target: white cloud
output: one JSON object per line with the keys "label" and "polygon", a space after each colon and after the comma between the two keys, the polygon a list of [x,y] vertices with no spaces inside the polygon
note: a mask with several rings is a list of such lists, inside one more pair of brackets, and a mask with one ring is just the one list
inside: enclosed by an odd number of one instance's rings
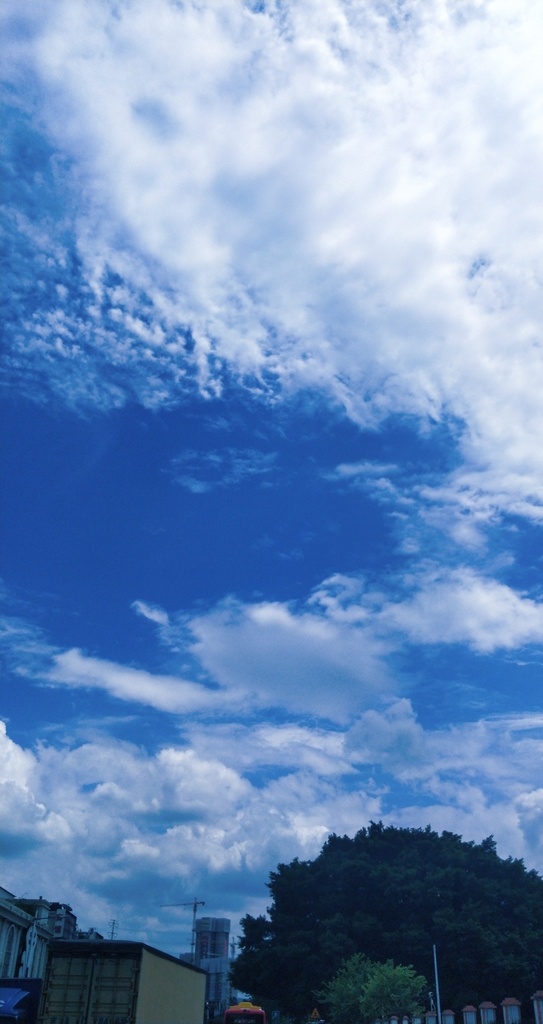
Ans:
{"label": "white cloud", "polygon": [[150,621],[162,626],[168,626],[169,620],[167,613],[162,609],[158,607],[136,599],[131,606],[137,613]]}
{"label": "white cloud", "polygon": [[[506,716],[433,731],[421,727],[408,700],[401,700],[381,711],[368,710],[348,732],[258,724],[244,726],[206,734],[203,726],[187,727],[188,745],[165,744],[153,754],[133,744],[103,736],[83,743],[65,742],[58,746],[40,745],[30,754],[0,733],[0,746],[19,791],[2,816],[6,853],[4,884],[14,891],[27,891],[29,878],[37,889],[72,903],[82,922],[106,929],[111,917],[121,918],[122,934],[146,938],[167,948],[178,942],[179,918],[173,911],[160,911],[159,904],[179,902],[197,893],[232,917],[254,903],[257,912],[264,910],[263,891],[269,870],[295,856],[314,857],[330,832],[353,834],[371,819],[415,827],[431,823],[434,828],[451,830],[478,841],[493,832],[501,855],[524,856],[528,867],[541,868],[540,822],[542,805],[538,781],[543,770],[542,716]],[[334,772],[331,763],[334,758],[348,770]],[[17,827],[17,844],[10,846],[13,822]],[[260,763],[250,756],[261,745]]]}
{"label": "white cloud", "polygon": [[[296,767],[310,770],[323,778],[352,774],[353,770],[344,747],[344,735],[342,731],[331,732],[323,728],[290,723],[286,725],[230,723],[225,724],[215,723],[213,727],[213,749],[217,757],[228,763],[234,750],[236,763],[242,771],[259,772],[268,768],[292,769]],[[184,734],[192,747],[201,757],[209,747],[209,730],[195,722],[184,727]]]}
{"label": "white cloud", "polygon": [[[61,652],[47,645],[40,636],[32,636],[34,646],[15,632],[9,653],[15,673],[57,687],[96,689],[125,702],[144,705],[179,716],[196,715],[237,718],[241,707],[248,717],[269,708],[284,709],[295,715],[305,715],[309,707],[312,717],[344,722],[369,701],[381,700],[395,690],[384,659],[389,647],[355,620],[365,618],[365,613],[357,610],[344,620],[308,606],[299,608],[276,602],[246,604],[230,599],[199,615],[174,617],[141,601],[135,602],[135,610],[158,625],[161,642],[185,662],[191,662],[190,674],[206,683],[174,675],[165,675],[87,655],[76,648]],[[269,741],[279,744],[279,733]]]}
{"label": "white cloud", "polygon": [[364,712],[348,732],[346,752],[355,764],[377,763],[402,781],[418,781],[429,792],[454,798],[453,802],[464,801],[483,782],[489,793],[494,785],[513,798],[543,770],[542,715],[505,716],[452,725],[436,730],[425,730],[418,721],[410,700],[403,698],[382,711],[373,709]]}
{"label": "white cloud", "polygon": [[[140,370],[142,358],[157,370],[141,399],[151,404],[172,401],[183,380],[184,345],[178,328],[189,325],[196,345],[195,358],[204,387],[220,387],[222,359],[239,378],[246,374],[265,392],[272,375],[286,389],[311,386],[333,395],[356,421],[375,423],[392,411],[428,418],[454,417],[466,425],[460,443],[466,468],[451,480],[451,500],[483,491],[490,505],[540,517],[542,500],[543,416],[536,382],[542,378],[541,317],[540,184],[542,160],[540,13],[533,3],[484,0],[478,5],[411,2],[392,18],[383,4],[306,0],[288,9],[273,4],[256,13],[240,2],[170,4],[165,0],[117,8],[97,1],[78,6],[63,0],[49,4],[31,40],[11,46],[22,68],[27,60],[42,78],[43,114],[56,141],[75,161],[73,174],[86,199],[78,221],[79,249],[97,300],[104,292],[103,270],[107,263],[125,279],[112,311],[127,330],[128,347],[102,329],[100,357]],[[138,317],[136,295],[142,287],[152,297],[157,328],[151,329]]]}
{"label": "white cloud", "polygon": [[36,786],[38,786],[39,763],[32,753],[20,747],[7,736],[5,723],[0,721],[0,817],[3,822],[3,849],[6,857],[18,856],[26,850],[45,844],[61,844],[72,836],[70,828],[60,806],[58,811],[49,809],[36,796]]}
{"label": "white cloud", "polygon": [[241,688],[262,706],[286,707],[293,713],[307,713],[341,722],[369,700],[375,700],[379,693],[383,698],[392,686],[384,661],[387,646],[368,631],[305,608],[297,609],[281,602],[263,602],[251,605],[230,600],[205,614],[190,619],[190,630],[194,637],[192,652],[212,678],[228,689]]}
{"label": "white cloud", "polygon": [[[344,726],[364,709],[382,705],[400,695],[405,684],[390,658],[408,642],[417,645],[466,645],[483,656],[502,650],[540,647],[543,642],[543,608],[542,604],[470,569],[442,570],[423,564],[419,571],[396,581],[401,597],[369,588],[362,578],[337,574],[322,582],[303,603],[270,602],[246,603],[230,598],[198,614],[170,614],[144,601],[134,601],[134,610],[157,625],[161,641],[185,666],[183,675],[167,675],[90,656],[77,649],[58,651],[49,646],[29,628],[7,629],[9,653],[15,672],[56,687],[99,689],[117,699],[174,714],[236,718],[241,707],[249,717],[271,708],[299,717],[311,714],[314,720],[329,720]],[[281,731],[261,735],[264,749],[282,746]],[[314,755],[309,744],[304,750],[309,763]]]}
{"label": "white cloud", "polygon": [[421,580],[418,591],[402,602],[387,604],[380,613],[380,622],[385,628],[396,629],[417,643],[466,643],[476,650],[485,653],[501,648],[510,649],[543,642],[543,605],[492,579],[487,579],[466,568],[441,574],[431,573]]}
{"label": "white cloud", "polygon": [[[425,562],[409,576],[389,580],[385,591],[370,588],[362,577],[337,574],[319,584],[304,602],[244,602],[230,598],[196,614],[169,613],[140,599],[132,604],[136,612],[157,626],[161,642],[184,669],[178,674],[164,674],[91,656],[77,649],[61,651],[48,645],[37,631],[17,620],[12,628],[6,618],[5,640],[11,665],[17,674],[49,686],[98,690],[135,707],[143,705],[181,717],[228,722],[226,746],[235,721],[244,752],[239,763],[280,763],[288,767],[290,745],[297,743],[305,765],[326,775],[349,769],[336,738],[313,742],[317,724],[333,722],[344,728],[366,709],[378,709],[402,695],[413,682],[399,672],[394,658],[408,644],[425,646],[466,645],[480,655],[531,647],[533,654],[543,643],[543,606],[537,601],[471,569],[443,570]],[[243,737],[240,709],[251,727],[255,716],[289,714],[292,724],[253,733],[249,744]],[[401,739],[413,764],[420,729],[410,723]],[[307,714],[312,717],[311,737],[305,730]],[[219,729],[216,740],[223,751],[225,742]]]}
{"label": "white cloud", "polygon": [[30,775],[34,766],[34,759],[31,753],[23,749],[13,742],[7,735],[5,722],[0,722],[0,736],[1,740],[0,753],[0,770],[2,781],[10,781],[24,788],[27,784]]}
{"label": "white cloud", "polygon": [[254,476],[266,476],[273,471],[276,453],[264,452],[254,449],[240,449],[228,448],[223,451],[209,450],[202,452],[187,449],[173,460],[174,480],[194,493],[206,493],[218,487],[229,487],[238,484],[246,478]]}
{"label": "white cloud", "polygon": [[121,665],[102,659],[87,656],[75,648],[53,656],[53,666],[42,676],[52,684],[73,687],[99,688],[119,699],[143,703],[162,710],[180,714],[212,708],[225,697],[215,690],[177,677],[153,674],[144,670]]}
{"label": "white cloud", "polygon": [[[126,932],[171,948],[176,944],[175,920],[158,914],[158,905],[203,888],[219,906],[230,892],[224,912],[227,916],[253,905],[258,913],[266,876],[276,863],[298,855],[314,857],[330,831],[352,834],[371,819],[417,827],[428,824],[478,840],[494,832],[501,855],[524,856],[527,865],[541,869],[539,781],[543,772],[542,716],[527,712],[433,729],[424,728],[407,698],[393,699],[402,680],[389,687],[391,699],[387,706],[381,663],[404,635],[416,640],[433,607],[432,637],[444,636],[452,605],[463,606],[462,586],[475,581],[419,576],[412,581],[415,595],[393,605],[358,578],[337,575],[322,583],[305,605],[226,603],[181,624],[185,636],[193,636],[193,655],[215,678],[220,690],[86,656],[78,651],[48,651],[40,635],[20,623],[8,635],[20,646],[13,657],[29,675],[58,685],[98,687],[127,702],[178,713],[183,742],[162,744],[154,753],[108,736],[92,722],[84,743],[58,731],[30,752],[0,733],[2,824],[8,861],[4,885],[25,892],[30,877],[38,887],[72,903],[93,924],[105,929],[110,918],[124,915]],[[176,618],[140,601],[141,609],[174,642],[178,628]],[[470,601],[470,636],[498,637],[495,617],[478,619]],[[271,704],[291,719],[283,723],[251,716]],[[453,633],[466,628],[464,612],[457,612]],[[37,644],[40,669],[36,672],[32,644]],[[387,627],[387,644],[374,638]]]}
{"label": "white cloud", "polygon": [[[205,885],[207,900],[226,901],[228,917],[233,914],[231,903],[236,891],[246,890],[248,900],[261,900],[267,873],[281,858],[295,856],[301,849],[314,856],[334,825],[348,830],[363,815],[380,811],[377,797],[343,793],[310,768],[294,768],[289,775],[255,787],[239,770],[238,746],[233,743],[222,758],[186,747],[164,746],[153,755],[134,745],[105,737],[91,742],[38,747],[31,756],[35,805],[40,812],[29,816],[29,803],[22,804],[18,818],[19,840],[16,859],[6,860],[5,882],[15,891],[26,891],[30,877],[34,886],[69,900],[80,915],[81,910],[96,916],[88,922],[104,929],[108,919],[125,915],[122,930],[133,937],[151,928],[155,937],[168,914],[158,912],[158,903],[169,902],[163,893],[193,891],[195,886]],[[9,756],[30,757],[8,740]],[[3,833],[9,835],[10,818],[2,816]]]}
{"label": "white cloud", "polygon": [[[25,623],[8,624],[6,638],[19,674],[57,687],[96,689],[126,703],[176,714],[185,742],[150,752],[100,734],[95,722],[86,743],[43,744],[28,752],[0,733],[2,822],[12,858],[6,883],[22,892],[32,883],[71,902],[101,928],[123,908],[125,934],[156,934],[165,887],[194,891],[203,881],[219,903],[230,886],[255,901],[271,866],[296,854],[314,856],[330,830],[353,833],[370,818],[450,829],[477,840],[493,831],[504,855],[523,856],[541,870],[543,748],[538,717],[487,719],[432,731],[419,722],[390,659],[407,644],[464,644],[481,655],[543,642],[543,609],[538,601],[475,569],[450,569],[425,547],[422,524],[443,524],[455,540],[474,550],[501,510],[540,521],[543,512],[543,433],[541,317],[541,13],[529,0],[408,3],[393,11],[386,3],[308,0],[252,12],[239,0],[76,4],[63,0],[36,5],[6,0],[5,16],[18,21],[8,52],[8,71],[22,92],[37,74],[39,118],[61,151],[51,166],[75,206],[56,231],[49,212],[39,224],[15,213],[10,224],[21,246],[17,266],[38,290],[54,280],[51,305],[18,317],[14,352],[33,387],[38,364],[67,403],[112,408],[134,398],[151,408],[177,402],[195,369],[204,394],[240,382],[265,399],[310,388],[333,398],[355,422],[375,426],[391,413],[408,413],[427,425],[451,421],[462,465],[447,476],[408,480],[405,466],[342,462],[334,478],[364,486],[405,519],[404,552],[421,555],[408,578],[371,585],[355,575],[332,575],[302,601],[223,601],[205,611],[174,613],[142,599],[131,606],[193,670],[158,674],[72,650],[55,650]],[[204,476],[193,451],[175,464],[180,484],[195,491],[223,486],[273,472],[273,456],[250,448],[208,453]],[[81,309],[72,304],[67,225],[73,229],[82,266]],[[267,708],[270,721],[253,723]]]}
{"label": "white cloud", "polygon": [[538,787],[518,795],[515,804],[515,808],[525,840],[530,849],[533,850],[538,862],[543,859],[543,789]]}
{"label": "white cloud", "polygon": [[383,711],[370,710],[364,713],[346,736],[346,753],[356,765],[368,764],[378,766],[416,793],[418,800],[395,809],[389,820],[395,824],[423,827],[429,823],[437,830],[447,829],[478,841],[492,833],[501,851],[508,849],[511,856],[525,857],[528,864],[541,872],[541,790],[537,788],[537,780],[543,771],[543,738],[541,714],[515,715],[484,719],[434,730],[422,729],[409,700],[402,699]]}

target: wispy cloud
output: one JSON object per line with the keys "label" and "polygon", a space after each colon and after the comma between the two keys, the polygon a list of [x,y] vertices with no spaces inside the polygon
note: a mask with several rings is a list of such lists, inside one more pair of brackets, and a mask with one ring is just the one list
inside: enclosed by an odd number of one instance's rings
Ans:
{"label": "wispy cloud", "polygon": [[217,699],[215,688],[202,686],[174,676],[165,676],[87,656],[76,649],[54,655],[52,666],[43,676],[49,682],[74,688],[83,687],[100,689],[121,700],[146,704],[161,710],[180,714],[212,708]]}
{"label": "wispy cloud", "polygon": [[167,626],[169,623],[169,619],[168,615],[163,609],[140,600],[133,601],[132,607],[137,614],[160,626]]}
{"label": "wispy cloud", "polygon": [[189,678],[152,672],[90,656],[77,649],[62,651],[49,647],[37,631],[7,629],[7,646],[16,672],[60,687],[99,689],[120,700],[144,704],[176,714],[233,714],[241,699],[248,715],[264,708],[280,708],[292,715],[305,715],[309,708],[313,717],[345,724],[364,707],[383,703],[399,695],[403,683],[394,659],[406,644],[437,648],[461,644],[484,656],[500,650],[538,651],[543,643],[543,605],[493,579],[478,575],[473,569],[441,570],[425,564],[418,573],[396,581],[397,596],[392,597],[392,580],[387,581],[387,591],[370,587],[362,577],[336,576],[322,582],[304,602],[288,603],[265,601],[247,603],[231,598],[197,614],[170,614],[141,600],[134,602],[134,610],[158,626],[161,641],[183,664],[191,666]]}
{"label": "wispy cloud", "polygon": [[173,470],[175,482],[195,493],[206,493],[217,488],[235,486],[245,479],[257,476],[267,477],[274,472],[277,454],[273,452],[265,452],[254,449],[240,449],[228,448],[224,450],[208,450],[200,452],[191,449],[180,454],[173,460]]}

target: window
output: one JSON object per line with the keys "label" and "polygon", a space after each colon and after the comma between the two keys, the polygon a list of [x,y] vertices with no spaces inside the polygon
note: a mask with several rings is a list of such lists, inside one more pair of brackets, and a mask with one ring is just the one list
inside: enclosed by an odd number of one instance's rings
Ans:
{"label": "window", "polygon": [[14,925],[11,925],[8,930],[2,963],[2,976],[7,977],[11,977],[14,944],[15,938],[15,929]]}

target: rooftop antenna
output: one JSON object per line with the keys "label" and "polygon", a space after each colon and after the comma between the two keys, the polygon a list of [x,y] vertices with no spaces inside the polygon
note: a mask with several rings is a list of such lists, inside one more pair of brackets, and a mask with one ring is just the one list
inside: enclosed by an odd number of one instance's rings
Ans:
{"label": "rooftop antenna", "polygon": [[193,916],[191,940],[191,964],[195,963],[196,928],[196,922],[197,906],[205,906],[205,901],[198,901],[196,896],[193,901],[180,903],[168,904],[162,904],[161,907],[183,907],[192,906],[193,910]]}

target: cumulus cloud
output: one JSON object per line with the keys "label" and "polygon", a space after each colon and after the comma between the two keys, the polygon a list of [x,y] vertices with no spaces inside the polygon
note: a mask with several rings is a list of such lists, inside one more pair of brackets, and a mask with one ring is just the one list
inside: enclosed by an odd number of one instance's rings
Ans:
{"label": "cumulus cloud", "polygon": [[380,614],[381,624],[398,630],[416,643],[465,643],[483,653],[501,648],[510,649],[543,642],[543,605],[497,581],[479,576],[472,569],[459,569],[446,574],[432,573],[425,578],[416,593],[402,602],[388,604]]}
{"label": "cumulus cloud", "polygon": [[[360,816],[379,811],[378,797],[344,793],[307,766],[257,784],[251,782],[238,762],[238,746],[234,741],[220,759],[202,749],[198,752],[186,746],[163,746],[153,755],[132,744],[104,737],[85,743],[66,743],[62,747],[40,746],[29,756],[3,734],[0,738],[10,756],[32,764],[34,801],[39,813],[30,816],[28,800],[19,813],[26,816],[25,828],[18,830],[27,843],[19,843],[17,860],[10,866],[6,883],[19,890],[31,876],[36,886],[47,883],[47,890],[66,891],[58,850],[71,859],[70,893],[64,895],[78,908],[80,897],[89,912],[118,915],[120,907],[131,917],[122,924],[129,934],[140,934],[157,916],[159,902],[167,902],[163,894],[205,883],[207,896],[215,892],[218,907],[227,877],[233,892],[245,889],[244,898],[259,899],[270,864],[304,850],[313,855],[334,825],[348,830]],[[9,818],[3,817],[3,829],[9,831]],[[47,847],[55,830],[55,847]],[[137,913],[128,904],[138,904]]]}
{"label": "cumulus cloud", "polygon": [[[0,733],[2,819],[6,850],[12,854],[4,884],[23,892],[28,878],[70,900],[96,926],[125,914],[127,932],[175,945],[175,920],[158,914],[158,905],[203,887],[219,908],[226,885],[229,893],[228,917],[237,898],[241,910],[265,910],[261,894],[269,867],[297,855],[314,857],[330,831],[353,833],[370,819],[448,829],[478,840],[493,831],[503,855],[523,856],[528,865],[541,869],[539,780],[543,771],[542,717],[532,713],[492,717],[430,729],[418,719],[411,701],[368,681],[359,659],[383,664],[401,635],[413,639],[428,612],[417,596],[406,598],[403,621],[395,604],[357,578],[338,575],[322,583],[303,606],[263,602],[251,605],[232,601],[181,623],[193,655],[218,689],[89,657],[78,651],[45,651],[44,640],[20,623],[9,634],[20,647],[11,654],[31,678],[36,668],[28,650],[34,636],[40,651],[38,678],[60,686],[97,687],[133,705],[147,705],[179,715],[180,742],[159,744],[154,752],[105,735],[91,723],[84,742],[66,736],[62,745],[39,744],[30,752]],[[175,641],[176,617],[141,600],[136,608]],[[289,720],[264,721],[252,711],[272,705]],[[60,866],[59,849],[73,864],[68,894]],[[277,657],[270,654],[272,626],[280,640]],[[388,642],[374,639],[387,624]],[[432,636],[444,634],[439,615]],[[406,786],[416,802],[405,801]]]}
{"label": "cumulus cloud", "polygon": [[[265,773],[267,769],[288,771],[295,768],[303,768],[314,772],[323,778],[352,775],[353,769],[345,749],[343,732],[339,730],[332,732],[322,727],[290,723],[281,725],[269,723],[248,725],[242,722],[230,722],[226,724],[216,723],[213,729],[213,750],[219,758],[227,763],[235,750],[236,763],[242,771]],[[209,744],[209,734],[207,728],[196,723],[192,723],[184,729],[193,749],[202,756]]]}
{"label": "cumulus cloud", "polygon": [[263,602],[252,605],[230,600],[205,615],[190,618],[190,630],[194,637],[192,652],[212,677],[228,688],[241,685],[246,692],[255,694],[259,703],[269,706],[288,707],[291,712],[306,713],[308,709],[313,715],[343,721],[357,708],[369,699],[374,700],[379,692],[383,697],[392,685],[383,657],[387,646],[368,630],[354,629],[331,616],[322,615],[309,608],[296,608],[280,602]]}
{"label": "cumulus cloud", "polygon": [[[346,731],[262,724],[224,725],[212,740],[202,725],[186,723],[183,743],[162,745],[153,753],[133,744],[104,736],[83,742],[67,741],[57,748],[41,744],[29,753],[0,733],[0,750],[20,802],[7,803],[1,824],[9,839],[14,812],[18,818],[17,859],[6,861],[5,885],[23,892],[30,876],[36,886],[57,891],[102,930],[111,918],[122,916],[123,932],[133,935],[161,934],[169,948],[180,925],[172,911],[159,911],[159,904],[179,901],[185,893],[202,892],[220,908],[227,887],[230,917],[237,897],[243,910],[264,911],[263,887],[270,867],[295,856],[314,857],[330,832],[352,834],[369,820],[450,829],[476,841],[493,832],[503,855],[524,856],[528,865],[541,868],[540,821],[542,803],[538,783],[543,767],[541,715],[507,716],[433,730],[423,728],[408,700],[402,699],[381,710],[369,709]],[[71,859],[70,889],[67,893],[62,858]],[[417,803],[405,804],[405,786],[409,785]],[[260,763],[251,755],[260,748]]]}
{"label": "cumulus cloud", "polygon": [[30,849],[50,843],[55,844],[68,840],[71,835],[70,826],[60,806],[58,810],[50,809],[36,797],[36,791],[39,787],[39,763],[32,753],[20,747],[8,737],[5,723],[0,721],[0,818],[2,822],[2,847],[6,857],[19,856]]}
{"label": "cumulus cloud", "polygon": [[[371,640],[375,651],[381,658],[407,640],[415,644],[465,644],[484,654],[500,649],[513,649],[531,645],[538,648],[543,640],[543,604],[472,568],[440,569],[422,561],[421,566],[395,580],[388,580],[385,592],[370,588],[361,577],[336,574],[315,589],[308,602],[308,608],[314,615],[314,622],[318,623],[324,610],[326,622],[349,629],[351,640],[358,635]],[[401,593],[397,600],[392,597],[394,584]]]}
{"label": "cumulus cloud", "polygon": [[370,710],[364,713],[345,737],[346,749],[354,764],[378,767],[404,785],[409,785],[418,796],[417,803],[407,803],[395,811],[394,823],[423,828],[430,820],[434,828],[451,830],[479,841],[487,835],[493,834],[501,850],[509,849],[509,855],[526,858],[528,864],[540,871],[541,855],[540,829],[541,809],[541,793],[536,781],[543,769],[543,721],[540,714],[515,715],[496,717],[430,730],[422,728],[409,700],[401,699],[382,711]]}
{"label": "cumulus cloud", "polygon": [[426,731],[418,720],[410,700],[403,698],[382,711],[371,709],[363,713],[347,735],[347,746],[355,764],[371,763],[380,764],[402,781],[417,780],[426,790],[442,797],[444,802],[463,800],[484,780],[485,786],[500,787],[513,798],[543,768],[542,717],[537,714],[488,718]]}
{"label": "cumulus cloud", "polygon": [[543,852],[543,789],[538,787],[518,795],[515,804],[515,810],[518,816],[521,828],[527,843],[532,850],[537,851],[536,856],[541,856]]}

